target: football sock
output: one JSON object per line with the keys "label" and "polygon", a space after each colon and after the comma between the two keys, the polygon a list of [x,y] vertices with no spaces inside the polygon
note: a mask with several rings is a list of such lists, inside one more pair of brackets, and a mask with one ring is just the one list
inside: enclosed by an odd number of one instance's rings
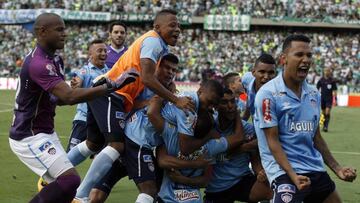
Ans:
{"label": "football sock", "polygon": [[120,155],[118,151],[112,147],[108,146],[107,146],[96,156],[91,165],[84,179],[79,187],[77,191],[76,197],[82,198],[84,197],[88,197],[90,192],[93,187],[110,169],[113,163]]}
{"label": "football sock", "polygon": [[152,203],[154,202],[154,198],[151,196],[145,193],[140,193],[137,198],[135,202],[136,203]]}
{"label": "football sock", "polygon": [[88,157],[92,154],[96,153],[94,152],[93,152],[87,147],[86,142],[87,141],[84,141],[82,142],[71,149],[68,153],[68,157],[71,162],[74,166],[76,166],[82,162]]}

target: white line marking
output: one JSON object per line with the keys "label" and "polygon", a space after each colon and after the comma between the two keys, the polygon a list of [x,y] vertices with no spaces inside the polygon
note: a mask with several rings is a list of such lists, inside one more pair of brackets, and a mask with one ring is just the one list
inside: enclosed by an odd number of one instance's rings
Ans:
{"label": "white line marking", "polygon": [[14,104],[4,103],[0,103],[0,105],[11,106],[15,105]]}
{"label": "white line marking", "polygon": [[11,108],[12,109],[8,109],[0,110],[0,113],[10,112],[14,110]]}
{"label": "white line marking", "polygon": [[360,152],[347,152],[335,151],[331,151],[331,153],[336,154],[340,154],[355,155],[360,155]]}

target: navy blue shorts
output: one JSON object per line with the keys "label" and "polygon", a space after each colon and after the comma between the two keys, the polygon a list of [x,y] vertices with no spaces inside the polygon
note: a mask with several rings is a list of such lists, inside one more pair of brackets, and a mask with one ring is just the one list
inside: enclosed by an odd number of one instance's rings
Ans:
{"label": "navy blue shorts", "polygon": [[300,174],[310,178],[311,184],[309,188],[301,191],[299,191],[289,178],[287,174],[282,175],[275,179],[272,184],[272,188],[274,192],[273,203],[320,203],[324,201],[331,193],[335,191],[335,184],[326,172],[313,172],[315,173]]}
{"label": "navy blue shorts", "polygon": [[120,162],[120,160],[116,160],[113,164],[111,168],[108,172],[94,187],[95,188],[100,190],[104,192],[108,195],[109,195],[112,189],[117,182],[122,178],[128,175],[127,174],[126,168],[123,163]]}
{"label": "navy blue shorts", "polygon": [[79,120],[74,120],[73,123],[73,125],[69,141],[67,148],[67,152],[68,151],[72,148],[86,139],[87,135],[87,125],[85,121]]}
{"label": "navy blue shorts", "polygon": [[325,98],[321,97],[321,109],[324,110],[326,108],[331,108],[332,106],[332,98]]}
{"label": "navy blue shorts", "polygon": [[257,179],[253,174],[249,174],[245,176],[240,180],[240,181],[230,188],[226,190],[219,192],[212,193],[208,192],[205,192],[204,201],[204,203],[232,203],[236,201],[246,202],[250,202],[249,197],[251,190]]}
{"label": "navy blue shorts", "polygon": [[88,102],[87,124],[88,128],[88,139],[93,142],[98,143],[99,139],[101,140],[104,135],[106,136],[106,142],[116,142],[123,141],[124,133],[123,129],[125,125],[126,113],[124,113],[124,109],[123,100],[118,96],[110,95],[108,96],[103,96]]}
{"label": "navy blue shorts", "polygon": [[141,147],[135,143],[125,136],[125,158],[126,168],[128,172],[129,179],[133,179],[133,181],[137,184],[147,181],[152,180],[152,181],[156,181],[156,177],[157,175],[156,171],[157,169],[156,160],[154,156],[153,151],[152,149],[144,148]]}

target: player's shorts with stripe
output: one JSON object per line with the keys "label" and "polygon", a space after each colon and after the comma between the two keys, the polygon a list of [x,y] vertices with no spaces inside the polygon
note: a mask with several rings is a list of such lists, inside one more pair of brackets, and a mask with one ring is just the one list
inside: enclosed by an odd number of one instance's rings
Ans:
{"label": "player's shorts with stripe", "polygon": [[125,127],[126,113],[124,113],[124,105],[123,98],[124,97],[112,94],[108,96],[103,96],[88,102],[87,124],[88,132],[88,140],[96,143],[104,141],[102,136],[106,135],[106,142],[118,142],[123,140],[124,132],[123,128]]}
{"label": "player's shorts with stripe", "polygon": [[249,196],[252,188],[256,181],[256,177],[252,174],[247,174],[249,175],[244,176],[240,181],[230,188],[226,190],[220,192],[208,193],[210,192],[205,192],[204,201],[204,203],[232,203],[236,201],[249,202]]}
{"label": "player's shorts with stripe", "polygon": [[152,149],[144,148],[138,145],[134,142],[125,136],[125,162],[128,173],[129,179],[133,179],[136,184],[144,182],[150,180],[156,181],[156,171],[157,169],[156,160]]}
{"label": "player's shorts with stripe", "polygon": [[309,188],[299,191],[293,183],[287,174],[282,175],[275,179],[272,184],[272,188],[274,192],[273,203],[319,203],[324,201],[335,189],[335,184],[326,172],[313,172],[315,173],[300,174],[310,178],[311,184]]}
{"label": "player's shorts with stripe", "polygon": [[119,180],[127,175],[126,167],[124,165],[120,160],[116,160],[113,164],[111,168],[108,172],[94,187],[95,188],[100,190],[104,192],[109,195],[111,191],[114,186]]}
{"label": "player's shorts with stripe", "polygon": [[82,141],[86,140],[87,134],[87,126],[86,121],[78,120],[74,120],[73,123],[73,125],[69,141],[68,145],[67,150],[68,151],[75,146],[82,142]]}
{"label": "player's shorts with stripe", "polygon": [[50,182],[54,181],[56,178],[66,171],[74,167],[69,160],[65,151],[62,146],[58,137],[55,132],[51,134],[40,133],[34,136],[28,137],[18,141],[13,139],[9,138],[10,147],[13,152],[17,155],[20,160],[34,172],[38,175],[43,177],[45,181]]}

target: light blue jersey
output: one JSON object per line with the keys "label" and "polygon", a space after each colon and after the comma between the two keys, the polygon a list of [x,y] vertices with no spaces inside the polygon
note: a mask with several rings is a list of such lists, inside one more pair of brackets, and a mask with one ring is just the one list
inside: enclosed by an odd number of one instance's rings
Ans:
{"label": "light blue jersey", "polygon": [[[212,192],[210,193],[220,192],[228,189],[239,182],[245,176],[252,173],[249,167],[250,159],[250,153],[245,153],[237,154],[232,156],[228,156],[227,153],[223,153],[216,156],[216,163],[213,167],[212,175],[211,180],[206,188],[206,192]],[[228,126],[230,127],[222,132],[219,127],[219,123],[218,118],[215,118],[215,123],[216,121],[215,127],[222,137],[231,136],[234,132],[235,125]],[[246,138],[250,138],[254,136],[255,132],[253,125],[244,121],[242,121],[244,131]]]}
{"label": "light blue jersey", "polygon": [[255,78],[252,74],[252,72],[247,72],[242,76],[241,81],[245,89],[247,90],[246,87],[248,87],[250,83],[254,78],[255,80]]}
{"label": "light blue jersey", "polygon": [[140,58],[149,58],[157,64],[161,57],[168,53],[169,53],[168,47],[167,45],[162,38],[158,37],[147,37],[143,42],[140,51]]}
{"label": "light blue jersey", "polygon": [[244,101],[239,98],[235,98],[235,101],[237,106],[237,110],[241,112],[244,112],[246,108],[246,103]]}
{"label": "light blue jersey", "polygon": [[[93,80],[100,75],[104,74],[110,70],[105,63],[105,67],[101,69],[96,67],[90,62],[88,64],[84,66],[76,72],[76,75],[82,80],[82,84],[81,88],[88,88],[92,86],[93,84]],[[77,111],[74,120],[78,120],[85,121],[86,123],[87,113],[87,106],[86,102],[77,105]]]}
{"label": "light blue jersey", "polygon": [[[247,97],[246,107],[250,110],[250,114],[253,118],[255,112],[255,108],[254,105],[256,93],[255,86],[255,77],[251,75],[246,78],[242,78],[247,81],[243,82],[244,87],[246,91]],[[247,85],[244,85],[245,84]]]}
{"label": "light blue jersey", "polygon": [[318,127],[320,115],[320,95],[316,88],[303,81],[301,99],[300,99],[289,89],[285,85],[282,74],[263,85],[257,93],[255,100],[255,110],[254,124],[258,140],[258,145],[261,156],[262,164],[271,183],[275,178],[286,173],[279,165],[274,158],[269,149],[263,128],[278,127],[279,139],[286,154],[290,164],[296,173],[307,173],[316,171],[319,172],[325,171],[323,159],[319,151],[315,149],[313,139],[316,133]]}
{"label": "light blue jersey", "polygon": [[[147,112],[148,106],[137,110],[127,119],[124,131],[126,136],[135,143],[142,147],[150,149],[154,147],[158,146],[163,143],[161,138],[159,134],[148,119]],[[150,89],[145,87],[143,91],[139,95],[135,100],[146,100],[150,99],[155,95]]]}
{"label": "light blue jersey", "polygon": [[[177,157],[186,160],[194,160],[206,152],[207,156],[212,157],[227,150],[228,144],[225,138],[215,140],[211,140],[198,150],[191,154],[186,156],[181,154],[178,137],[178,132],[189,136],[193,136],[193,132],[196,121],[196,115],[189,112],[187,116],[182,110],[169,103],[163,107],[161,114],[166,120],[163,133],[161,134],[166,148],[169,155]],[[175,202],[198,203],[202,202],[201,193],[199,188],[184,185],[172,182],[165,172],[160,191],[158,195],[165,202]],[[201,169],[184,169],[180,171],[184,176],[193,177],[200,176],[205,172]],[[197,94],[195,93],[185,93],[185,96],[190,96],[196,104],[196,112],[199,107],[199,100]]]}

